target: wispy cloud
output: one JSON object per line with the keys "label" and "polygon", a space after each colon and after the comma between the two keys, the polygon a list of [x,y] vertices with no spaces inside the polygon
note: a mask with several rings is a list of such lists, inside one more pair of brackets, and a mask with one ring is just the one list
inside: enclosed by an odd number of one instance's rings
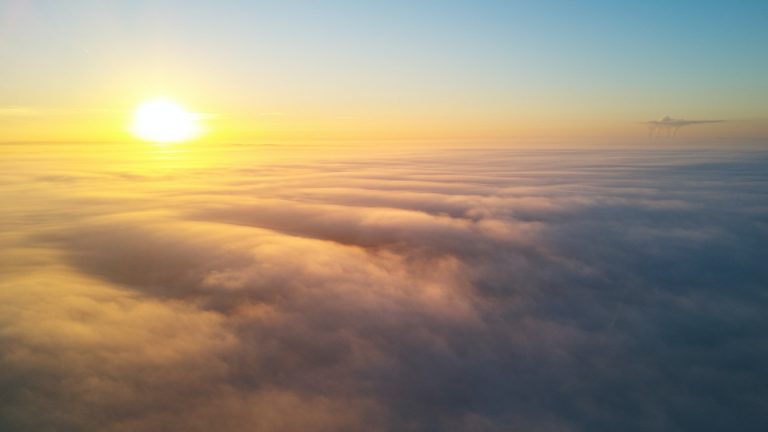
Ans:
{"label": "wispy cloud", "polygon": [[649,128],[649,134],[652,136],[658,134],[662,134],[669,137],[675,136],[680,128],[693,125],[717,123],[721,123],[725,120],[695,120],[675,119],[668,116],[665,116],[658,120],[645,122]]}
{"label": "wispy cloud", "polygon": [[36,109],[30,107],[18,106],[8,106],[6,107],[0,107],[0,117],[27,117],[39,115],[40,111]]}
{"label": "wispy cloud", "polygon": [[70,109],[44,107],[20,106],[7,106],[5,107],[0,107],[0,117],[28,117],[81,115],[93,115],[114,114],[119,113],[123,114],[127,111],[113,108],[92,108]]}

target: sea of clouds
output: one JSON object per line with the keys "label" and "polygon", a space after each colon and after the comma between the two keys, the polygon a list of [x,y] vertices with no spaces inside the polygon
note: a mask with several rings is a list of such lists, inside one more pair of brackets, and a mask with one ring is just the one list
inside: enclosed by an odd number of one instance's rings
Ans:
{"label": "sea of clouds", "polygon": [[301,158],[259,159],[269,147],[238,147],[214,163],[173,151],[158,158],[57,146],[3,145],[0,183],[0,430],[73,432],[526,431],[688,431],[759,430],[768,414],[768,152],[758,150],[624,149],[435,149]]}

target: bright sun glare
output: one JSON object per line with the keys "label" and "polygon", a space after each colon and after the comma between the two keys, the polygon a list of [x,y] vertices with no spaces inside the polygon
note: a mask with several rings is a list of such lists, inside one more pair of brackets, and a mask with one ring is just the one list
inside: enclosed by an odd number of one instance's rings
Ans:
{"label": "bright sun glare", "polygon": [[138,106],[134,114],[131,130],[135,136],[146,141],[161,143],[170,143],[187,141],[199,137],[203,131],[199,121],[200,115],[188,111],[178,104],[166,98],[158,98],[144,102]]}

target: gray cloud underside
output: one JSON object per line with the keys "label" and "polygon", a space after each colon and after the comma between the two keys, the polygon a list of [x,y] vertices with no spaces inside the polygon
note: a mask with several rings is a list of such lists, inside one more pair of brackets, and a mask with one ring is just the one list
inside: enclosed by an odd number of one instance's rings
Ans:
{"label": "gray cloud underside", "polygon": [[5,163],[0,178],[4,205],[0,291],[0,430],[19,431],[539,431],[758,430],[768,411],[768,356],[764,251],[768,238],[768,154],[760,152],[594,151],[453,150],[434,154],[232,165],[155,173],[61,164],[43,170],[43,155]]}

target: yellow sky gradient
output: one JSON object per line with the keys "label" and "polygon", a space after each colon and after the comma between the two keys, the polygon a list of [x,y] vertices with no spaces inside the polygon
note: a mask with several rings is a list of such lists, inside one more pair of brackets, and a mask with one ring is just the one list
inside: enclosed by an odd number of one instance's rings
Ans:
{"label": "yellow sky gradient", "polygon": [[[371,108],[362,108],[357,112],[296,112],[220,111],[208,109],[203,102],[187,103],[183,97],[176,98],[170,97],[192,112],[199,113],[206,132],[199,139],[209,142],[281,141],[348,140],[387,140],[558,139],[640,139],[646,136],[647,128],[642,122],[621,118],[596,120],[587,116],[569,118],[564,116],[549,120],[528,112],[506,117],[500,113],[495,117],[489,117],[480,113],[443,113],[399,114]],[[136,108],[141,102],[153,98],[149,95],[146,99],[136,98],[134,103],[126,103],[110,108],[43,108],[16,106],[0,108],[0,141],[132,141],[137,140],[130,132],[131,119]],[[704,125],[683,129],[679,136],[689,138],[753,138],[768,135],[768,126],[765,121],[754,119]]]}

